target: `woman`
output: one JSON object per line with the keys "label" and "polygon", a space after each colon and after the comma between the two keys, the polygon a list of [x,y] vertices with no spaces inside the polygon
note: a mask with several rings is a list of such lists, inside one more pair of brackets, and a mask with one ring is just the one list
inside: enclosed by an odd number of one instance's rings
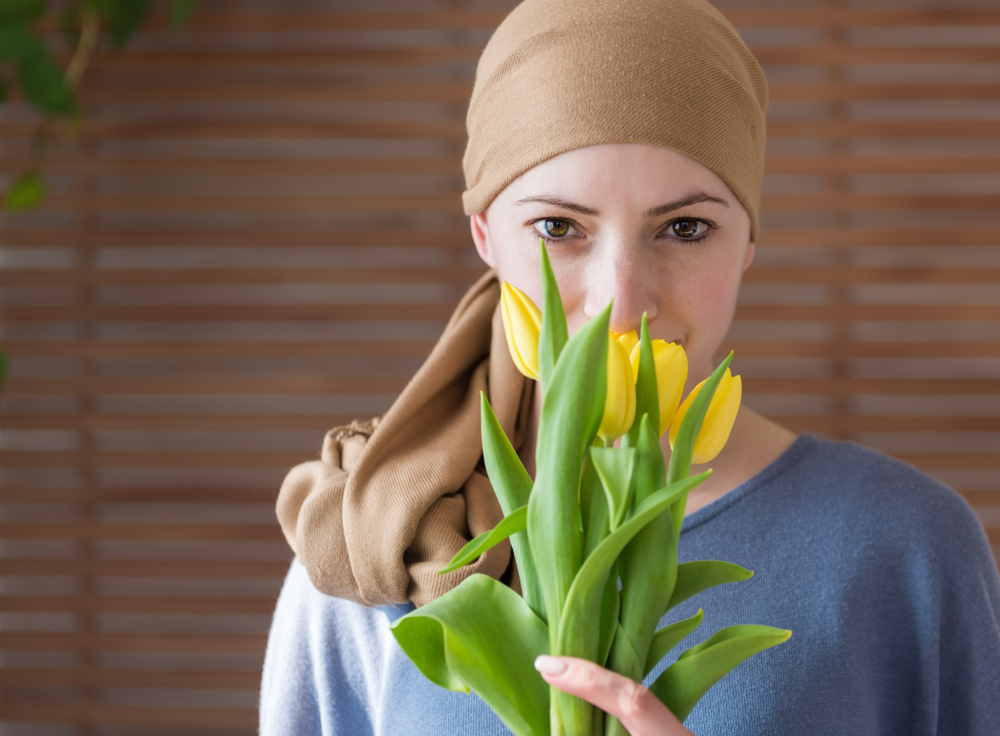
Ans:
{"label": "woman", "polygon": [[[469,110],[464,202],[477,252],[492,270],[465,296],[428,361],[382,420],[336,429],[327,436],[321,461],[298,466],[287,477],[278,500],[278,517],[298,559],[289,572],[272,625],[262,688],[262,734],[508,733],[479,699],[442,690],[424,679],[395,644],[387,623],[480,572],[519,586],[508,546],[498,546],[467,567],[440,577],[436,573],[469,538],[494,526],[502,514],[480,463],[479,391],[483,389],[530,473],[541,402],[508,356],[497,309],[499,277],[540,300],[538,239],[545,239],[572,331],[613,300],[612,330],[631,331],[646,312],[652,336],[683,344],[690,363],[688,390],[707,375],[732,318],[741,274],[753,261],[763,163],[766,84],[759,66],[724,17],[701,0],[526,0],[503,22],[483,53]],[[544,657],[535,664],[547,681],[620,717],[632,736],[676,734],[987,734],[1000,720],[999,578],[979,520],[958,496],[910,467],[853,445],[797,436],[743,407],[711,478],[690,496],[679,551],[683,559],[726,559],[758,572],[751,582],[712,589],[674,610],[671,621],[704,608],[706,623],[685,642],[685,648],[725,625],[762,622],[796,632],[788,643],[750,659],[710,691],[682,725],[643,687],[577,659]]]}

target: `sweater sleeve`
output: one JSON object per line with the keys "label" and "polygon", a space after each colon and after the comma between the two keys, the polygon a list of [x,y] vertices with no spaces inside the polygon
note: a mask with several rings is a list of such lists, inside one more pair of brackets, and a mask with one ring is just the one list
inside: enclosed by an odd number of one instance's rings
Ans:
{"label": "sweater sleeve", "polygon": [[369,695],[371,691],[370,652],[364,651],[367,638],[365,616],[373,613],[348,601],[325,596],[313,587],[303,566],[296,560],[290,568],[278,600],[269,635],[263,670],[260,700],[260,736],[326,736],[334,734],[370,735],[374,733],[370,719]]}
{"label": "sweater sleeve", "polygon": [[984,530],[971,508],[959,500],[964,509],[942,519],[945,533],[939,536],[946,548],[937,550],[938,555],[949,560],[942,571],[940,611],[938,736],[986,736],[997,733],[1000,722],[1000,576]]}

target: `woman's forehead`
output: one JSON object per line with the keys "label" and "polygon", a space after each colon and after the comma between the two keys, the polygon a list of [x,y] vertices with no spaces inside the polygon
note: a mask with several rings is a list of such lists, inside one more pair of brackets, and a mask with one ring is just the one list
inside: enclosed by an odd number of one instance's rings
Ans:
{"label": "woman's forehead", "polygon": [[725,206],[735,206],[738,201],[727,185],[711,170],[689,157],[667,148],[639,143],[616,143],[591,146],[564,152],[533,167],[513,181],[496,198],[507,206],[518,206],[535,202],[556,204],[556,200],[581,206],[592,211],[580,213],[599,216],[601,203],[626,201],[645,211],[668,202],[682,202],[686,200],[706,201]]}

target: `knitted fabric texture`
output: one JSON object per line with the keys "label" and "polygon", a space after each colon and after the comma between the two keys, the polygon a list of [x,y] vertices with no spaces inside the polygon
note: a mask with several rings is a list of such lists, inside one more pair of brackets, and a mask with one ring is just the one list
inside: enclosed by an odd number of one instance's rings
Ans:
{"label": "knitted fabric texture", "polygon": [[467,118],[468,142],[463,161],[466,183],[462,204],[467,215],[484,211],[499,192],[527,170],[562,153],[587,146],[610,143],[643,143],[665,147],[683,154],[712,170],[728,185],[750,215],[752,239],[758,238],[761,181],[763,176],[767,85],[761,68],[729,22],[705,0],[527,0],[513,10],[493,35],[480,58]]}
{"label": "knitted fabric texture", "polygon": [[500,579],[511,566],[511,586],[519,589],[508,543],[499,544],[474,563],[446,575],[436,574],[471,538],[494,527],[504,516],[481,463],[480,392],[485,390],[502,427],[517,449],[524,443],[534,385],[517,371],[507,349],[499,309],[500,287],[491,270],[465,295],[426,362],[382,419],[333,429],[327,434],[320,460],[300,464],[292,469],[281,486],[276,513],[286,538],[318,591],[369,606],[413,602],[420,606],[442,595],[476,571]]}

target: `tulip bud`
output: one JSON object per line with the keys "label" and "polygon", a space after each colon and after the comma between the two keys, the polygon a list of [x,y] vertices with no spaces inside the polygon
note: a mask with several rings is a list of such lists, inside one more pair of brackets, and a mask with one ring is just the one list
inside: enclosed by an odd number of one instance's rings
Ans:
{"label": "tulip bud", "polygon": [[619,342],[624,347],[626,354],[630,355],[635,346],[639,343],[639,339],[634,329],[631,331],[619,334],[612,331],[613,338]]}
{"label": "tulip bud", "polygon": [[541,311],[525,293],[505,281],[501,286],[501,313],[508,346],[513,361],[520,372],[529,378],[537,380],[539,376],[538,349],[542,318]]}
{"label": "tulip bud", "polygon": [[[688,372],[688,363],[685,351],[681,346],[674,343],[668,343],[663,339],[652,340],[652,346],[657,383],[659,411],[659,434],[661,435],[667,431],[680,403]],[[632,349],[630,358],[633,375],[637,381],[640,358],[640,345],[636,344]]]}
{"label": "tulip bud", "polygon": [[607,380],[607,393],[603,417],[597,434],[607,443],[612,442],[630,429],[635,418],[636,402],[635,381],[632,374],[628,354],[622,344],[609,335]]}
{"label": "tulip bud", "polygon": [[[738,411],[741,399],[741,376],[732,376],[728,367],[721,379],[710,404],[695,442],[692,460],[692,464],[702,464],[710,461],[716,457],[727,442]],[[680,425],[692,402],[705,382],[701,381],[695,388],[680,407],[673,419],[669,437],[671,448],[673,448]]]}

